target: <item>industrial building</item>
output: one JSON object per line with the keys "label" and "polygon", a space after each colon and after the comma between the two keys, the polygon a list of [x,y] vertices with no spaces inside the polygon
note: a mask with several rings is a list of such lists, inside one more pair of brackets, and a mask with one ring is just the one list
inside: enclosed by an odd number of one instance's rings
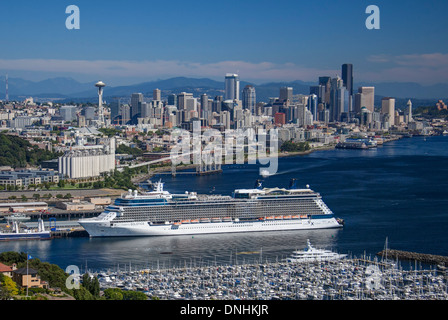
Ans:
{"label": "industrial building", "polygon": [[94,145],[90,146],[80,145],[72,147],[61,157],[59,159],[59,173],[64,177],[71,179],[79,179],[93,177],[97,177],[104,173],[105,173],[115,170],[115,139],[112,138],[107,140],[109,142],[102,145]]}

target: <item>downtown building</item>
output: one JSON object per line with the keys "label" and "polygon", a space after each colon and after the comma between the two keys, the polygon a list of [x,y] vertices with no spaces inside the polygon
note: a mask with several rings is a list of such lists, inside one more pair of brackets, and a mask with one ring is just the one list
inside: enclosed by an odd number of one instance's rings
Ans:
{"label": "downtown building", "polygon": [[228,73],[225,77],[225,100],[240,100],[240,83],[238,74],[234,74]]}

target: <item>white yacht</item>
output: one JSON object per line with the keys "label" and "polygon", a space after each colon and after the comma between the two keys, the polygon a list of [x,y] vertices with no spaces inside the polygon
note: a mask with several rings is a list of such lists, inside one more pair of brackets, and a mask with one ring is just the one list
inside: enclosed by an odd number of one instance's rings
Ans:
{"label": "white yacht", "polygon": [[302,250],[297,250],[292,253],[290,257],[286,258],[287,262],[313,262],[328,261],[346,258],[347,254],[339,254],[332,251],[331,250],[319,249],[312,247],[308,238],[307,243],[307,247]]}

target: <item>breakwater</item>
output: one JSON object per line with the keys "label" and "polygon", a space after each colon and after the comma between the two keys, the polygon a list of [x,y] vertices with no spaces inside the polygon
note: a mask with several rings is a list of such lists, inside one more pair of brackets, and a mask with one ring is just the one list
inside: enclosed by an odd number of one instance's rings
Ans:
{"label": "breakwater", "polygon": [[377,253],[378,256],[385,257],[389,259],[396,259],[401,260],[416,261],[428,264],[433,264],[445,266],[448,266],[448,257],[446,256],[435,255],[404,251],[387,249]]}

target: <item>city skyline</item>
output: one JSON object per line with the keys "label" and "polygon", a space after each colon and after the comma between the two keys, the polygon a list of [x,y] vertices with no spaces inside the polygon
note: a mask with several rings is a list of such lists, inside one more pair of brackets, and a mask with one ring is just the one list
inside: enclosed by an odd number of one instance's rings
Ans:
{"label": "city skyline", "polygon": [[40,80],[57,76],[67,76],[83,82],[101,79],[114,86],[179,76],[221,79],[224,73],[238,73],[242,79],[255,83],[274,81],[315,81],[320,76],[341,76],[340,65],[348,63],[355,65],[354,77],[359,81],[382,82],[414,82],[427,85],[448,82],[448,49],[444,39],[446,3],[438,1],[407,1],[406,5],[384,1],[374,2],[381,10],[381,30],[368,30],[364,24],[367,18],[366,7],[372,3],[361,1],[347,1],[335,3],[328,1],[321,3],[289,1],[255,1],[216,3],[197,1],[186,3],[175,0],[168,4],[142,3],[124,6],[118,2],[98,3],[78,1],[81,22],[79,30],[68,30],[65,26],[67,3],[33,3],[29,1],[2,4],[0,28],[4,45],[0,58],[0,74],[32,80]]}

